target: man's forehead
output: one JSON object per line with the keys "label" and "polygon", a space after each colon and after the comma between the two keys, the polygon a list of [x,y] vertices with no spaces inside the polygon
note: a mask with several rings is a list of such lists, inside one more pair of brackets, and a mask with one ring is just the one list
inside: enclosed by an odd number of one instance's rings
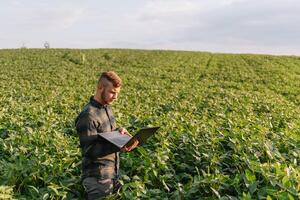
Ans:
{"label": "man's forehead", "polygon": [[114,87],[112,84],[108,86],[110,87],[108,88],[110,92],[114,92],[119,93],[121,88],[122,87]]}
{"label": "man's forehead", "polygon": [[118,92],[116,93],[120,92],[121,87],[116,87],[118,88],[114,87],[110,90],[113,92]]}

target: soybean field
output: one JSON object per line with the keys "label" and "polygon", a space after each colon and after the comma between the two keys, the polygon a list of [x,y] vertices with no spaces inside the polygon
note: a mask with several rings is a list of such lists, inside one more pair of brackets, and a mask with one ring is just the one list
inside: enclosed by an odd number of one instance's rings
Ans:
{"label": "soybean field", "polygon": [[84,190],[80,182],[81,160],[81,152],[74,122],[75,118],[94,93],[99,74],[106,70],[115,70],[124,82],[119,98],[112,106],[119,127],[125,127],[132,133],[145,126],[161,126],[159,132],[144,145],[128,153],[122,153],[120,162],[122,190],[116,195],[110,195],[107,199],[218,199],[226,200],[245,199],[284,199],[291,200],[300,198],[300,57],[245,54],[228,54],[200,52],[148,50],[106,49],[17,49],[13,50],[0,50],[0,199],[84,199]]}

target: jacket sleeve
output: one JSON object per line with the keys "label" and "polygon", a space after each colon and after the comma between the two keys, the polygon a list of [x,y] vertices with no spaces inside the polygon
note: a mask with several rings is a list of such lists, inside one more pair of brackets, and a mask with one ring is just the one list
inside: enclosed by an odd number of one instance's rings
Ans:
{"label": "jacket sleeve", "polygon": [[98,134],[97,127],[100,126],[100,125],[91,114],[87,113],[85,113],[78,117],[76,121],[76,128],[80,141],[80,145],[82,149],[82,152],[83,156],[93,158],[102,157],[115,152],[119,151],[120,150],[110,143],[99,137]]}
{"label": "jacket sleeve", "polygon": [[80,143],[81,148],[82,148],[84,156],[88,152],[97,141],[98,140],[96,124],[97,122],[93,120],[93,117],[88,113],[83,113],[77,118],[76,123],[76,127],[77,133],[79,137]]}

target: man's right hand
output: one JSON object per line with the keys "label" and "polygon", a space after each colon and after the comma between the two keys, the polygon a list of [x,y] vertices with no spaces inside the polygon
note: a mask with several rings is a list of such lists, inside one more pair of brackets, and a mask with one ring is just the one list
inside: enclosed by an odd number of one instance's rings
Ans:
{"label": "man's right hand", "polygon": [[120,135],[121,134],[126,134],[130,136],[133,136],[130,134],[129,133],[125,128],[119,128]]}

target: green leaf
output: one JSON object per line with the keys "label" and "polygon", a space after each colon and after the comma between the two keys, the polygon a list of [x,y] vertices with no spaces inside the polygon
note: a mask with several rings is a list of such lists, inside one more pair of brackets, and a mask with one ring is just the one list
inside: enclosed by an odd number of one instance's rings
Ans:
{"label": "green leaf", "polygon": [[256,177],[250,170],[246,169],[245,172],[246,179],[251,183],[254,183],[252,182],[256,181]]}
{"label": "green leaf", "polygon": [[47,200],[49,198],[49,194],[47,193],[43,195],[43,200]]}
{"label": "green leaf", "polygon": [[55,186],[50,186],[52,185],[48,186],[48,188],[55,192],[56,195],[59,195],[59,193],[56,187],[55,189]]}
{"label": "green leaf", "polygon": [[28,187],[33,189],[37,194],[39,194],[39,190],[35,187],[31,185],[28,185]]}
{"label": "green leaf", "polygon": [[218,191],[211,187],[210,186],[211,189],[218,198],[220,199],[221,197]]}
{"label": "green leaf", "polygon": [[282,179],[282,184],[286,187],[288,188],[291,187],[291,183],[288,177],[286,176],[285,175]]}

